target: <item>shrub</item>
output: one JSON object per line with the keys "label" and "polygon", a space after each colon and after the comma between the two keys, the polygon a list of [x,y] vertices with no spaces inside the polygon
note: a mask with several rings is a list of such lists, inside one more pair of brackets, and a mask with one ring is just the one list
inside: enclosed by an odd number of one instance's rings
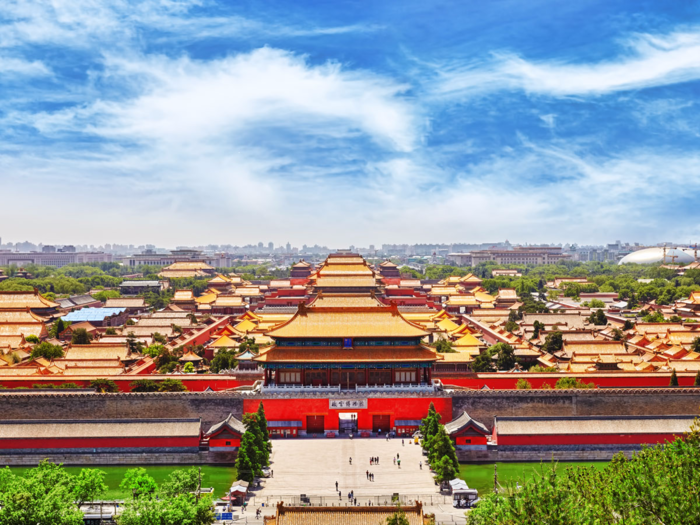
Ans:
{"label": "shrub", "polygon": [[164,380],[159,383],[158,388],[160,392],[176,392],[187,391],[187,389],[181,380],[168,378]]}
{"label": "shrub", "polygon": [[137,380],[130,383],[131,391],[134,392],[155,392],[159,390],[159,386],[157,382],[152,380],[146,379],[141,380]]}
{"label": "shrub", "polygon": [[555,387],[557,389],[590,389],[595,388],[595,383],[586,383],[582,381],[577,378],[571,377],[562,377],[556,382]]}
{"label": "shrub", "polygon": [[40,358],[44,358],[49,360],[63,357],[64,353],[62,347],[58,345],[53,345],[47,342],[42,342],[37,345],[32,349],[31,356],[32,359]]}
{"label": "shrub", "polygon": [[516,384],[516,389],[524,389],[528,390],[533,388],[530,382],[525,379],[521,378],[520,380],[519,378]]}
{"label": "shrub", "polygon": [[105,393],[118,392],[119,388],[115,382],[111,380],[103,378],[98,378],[90,382],[90,387],[96,390],[101,393]]}

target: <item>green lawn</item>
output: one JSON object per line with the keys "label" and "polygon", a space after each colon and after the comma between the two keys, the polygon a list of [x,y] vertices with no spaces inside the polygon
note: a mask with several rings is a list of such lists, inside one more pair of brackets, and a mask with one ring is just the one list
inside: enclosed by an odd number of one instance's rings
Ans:
{"label": "green lawn", "polygon": [[[465,481],[470,488],[478,489],[480,496],[493,490],[494,484],[494,463],[486,463],[484,464],[460,464],[459,477]],[[514,484],[519,480],[521,485],[526,480],[535,475],[542,467],[546,468],[550,468],[550,463],[497,463],[498,481],[501,486],[505,486],[509,484]],[[557,469],[564,469],[568,467],[583,466],[590,467],[603,468],[608,464],[605,462],[558,462]]]}
{"label": "green lawn", "polygon": [[[220,466],[202,465],[202,487],[214,487],[214,496],[217,498],[225,495],[233,482],[237,480],[235,466]],[[126,470],[136,466],[94,466],[106,472],[106,483],[109,489],[105,496],[106,500],[117,499],[122,499],[126,496],[120,491],[119,486]],[[186,465],[159,465],[157,466],[144,466],[149,474],[159,484],[174,470],[190,467]],[[76,474],[84,467],[74,466],[65,466],[66,471],[72,474]],[[13,473],[23,473],[30,467],[10,467]]]}

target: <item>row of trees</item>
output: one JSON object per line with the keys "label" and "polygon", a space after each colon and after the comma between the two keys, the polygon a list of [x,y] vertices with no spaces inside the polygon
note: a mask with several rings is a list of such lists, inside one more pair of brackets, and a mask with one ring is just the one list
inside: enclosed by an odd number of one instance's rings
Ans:
{"label": "row of trees", "polygon": [[435,475],[436,482],[446,482],[452,480],[457,476],[459,469],[459,465],[454,445],[447,433],[444,426],[440,422],[441,416],[435,409],[431,402],[427,416],[422,421],[420,429],[423,441],[422,445],[428,454],[428,461]]}
{"label": "row of trees", "polygon": [[242,436],[241,443],[236,461],[236,466],[239,478],[249,482],[253,482],[255,478],[262,475],[262,468],[269,466],[269,460],[272,448],[267,426],[267,422],[264,410],[263,403],[261,402],[256,413],[250,414],[245,414],[243,420],[246,430]]}
{"label": "row of trees", "polygon": [[[109,488],[105,483],[106,472],[90,468],[83,469],[76,475],[69,474],[62,466],[45,460],[37,467],[29,470],[22,475],[16,475],[8,466],[0,471],[0,522],[4,525],[79,525],[83,524],[83,514],[79,506],[103,498]],[[210,496],[199,495],[198,490],[201,486],[201,475],[197,468],[193,468],[173,471],[160,487],[144,468],[135,468],[127,470],[119,488],[127,494],[121,513],[117,519],[118,525],[211,525],[215,520]]]}
{"label": "row of trees", "polygon": [[651,524],[682,525],[700,522],[700,449],[700,439],[697,422],[688,435],[671,443],[645,448],[628,459],[620,452],[603,470],[593,467],[571,467],[562,471],[556,464],[542,465],[534,477],[528,480],[518,480],[519,487],[508,486],[495,493],[482,496],[479,506],[467,514],[468,525],[559,524],[573,525],[606,524],[646,525]]}

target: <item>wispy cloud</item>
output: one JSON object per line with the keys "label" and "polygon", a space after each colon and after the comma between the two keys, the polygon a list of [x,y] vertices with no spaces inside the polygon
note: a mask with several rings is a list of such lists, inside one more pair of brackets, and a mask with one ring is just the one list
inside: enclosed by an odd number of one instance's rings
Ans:
{"label": "wispy cloud", "polygon": [[27,76],[31,77],[36,76],[43,76],[50,75],[51,71],[45,64],[40,61],[34,60],[27,60],[19,58],[4,56],[0,55],[0,74],[5,78],[0,78],[0,81],[7,80],[8,76]]}
{"label": "wispy cloud", "polygon": [[625,50],[613,59],[592,63],[583,62],[580,58],[531,60],[510,52],[496,52],[490,57],[477,62],[454,63],[444,68],[437,84],[436,92],[444,95],[467,96],[502,90],[522,90],[529,93],[558,97],[571,96],[593,96],[629,90],[649,88],[700,79],[700,31],[676,32],[665,35],[639,34],[630,36],[622,41]]}

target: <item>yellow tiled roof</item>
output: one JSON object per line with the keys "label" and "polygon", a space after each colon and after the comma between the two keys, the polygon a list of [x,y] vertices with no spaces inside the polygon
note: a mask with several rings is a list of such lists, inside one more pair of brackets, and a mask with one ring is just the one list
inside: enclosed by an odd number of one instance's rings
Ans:
{"label": "yellow tiled roof", "polygon": [[212,347],[226,347],[231,348],[239,346],[239,343],[232,339],[227,336],[222,336],[212,343],[207,346]]}
{"label": "yellow tiled roof", "polygon": [[453,347],[459,348],[460,347],[471,347],[484,346],[484,344],[471,334],[466,334],[452,343]]}
{"label": "yellow tiled roof", "polygon": [[206,263],[202,262],[176,262],[164,268],[164,270],[214,270],[214,268]]}
{"label": "yellow tiled roof", "polygon": [[217,307],[238,307],[243,306],[244,302],[242,296],[219,295],[213,305]]}
{"label": "yellow tiled roof", "polygon": [[447,306],[475,306],[479,304],[476,298],[472,295],[451,295],[447,301]]}
{"label": "yellow tiled roof", "polygon": [[0,291],[0,308],[24,308],[28,307],[34,309],[56,308],[60,305],[56,303],[44,298],[35,291]]}
{"label": "yellow tiled roof", "polygon": [[343,277],[320,277],[315,280],[315,285],[319,287],[339,288],[350,287],[359,287],[361,288],[376,287],[377,283],[375,276],[364,276],[350,275]]}
{"label": "yellow tiled roof", "polygon": [[195,300],[198,304],[210,304],[217,300],[217,297],[220,295],[216,293],[211,292],[213,293],[208,293],[203,295],[199,297],[196,297]]}
{"label": "yellow tiled roof", "polygon": [[108,359],[125,359],[128,355],[128,346],[125,344],[104,344],[94,343],[96,344],[78,345],[71,345],[66,352],[66,358],[72,360]]}
{"label": "yellow tiled roof", "polygon": [[369,294],[319,294],[312,302],[307,305],[311,308],[320,307],[383,307],[385,306],[375,297]]}
{"label": "yellow tiled roof", "polygon": [[423,329],[402,317],[398,311],[391,308],[320,308],[308,308],[300,305],[300,310],[286,323],[267,334],[272,337],[421,337],[429,335]]}
{"label": "yellow tiled roof", "polygon": [[447,332],[451,332],[458,329],[460,325],[458,325],[449,319],[443,319],[436,323],[436,326],[441,330]]}
{"label": "yellow tiled roof", "polygon": [[237,331],[241,333],[247,333],[255,330],[258,328],[258,324],[254,323],[247,319],[235,325],[234,328]]}
{"label": "yellow tiled roof", "polygon": [[192,290],[178,290],[174,293],[173,300],[174,301],[190,301],[194,299],[194,296]]}

